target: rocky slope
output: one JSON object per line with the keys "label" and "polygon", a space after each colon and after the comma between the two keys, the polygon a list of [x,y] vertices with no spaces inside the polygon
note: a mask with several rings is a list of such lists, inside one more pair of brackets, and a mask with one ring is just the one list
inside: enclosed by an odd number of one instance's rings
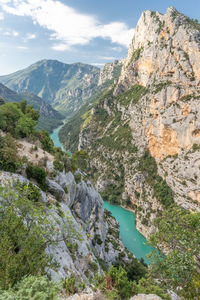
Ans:
{"label": "rocky slope", "polygon": [[[95,106],[87,112],[87,123],[79,129],[79,149],[87,149],[91,158],[91,173],[98,189],[111,201],[130,206],[136,211],[137,228],[146,236],[154,230],[153,219],[163,209],[174,201],[179,205],[189,210],[200,210],[200,193],[199,189],[200,163],[200,114],[199,94],[200,78],[200,24],[178,12],[171,6],[164,15],[157,12],[145,11],[140,18],[118,81],[115,86],[100,98]],[[63,131],[62,137],[66,147],[70,149],[68,133]]]}
{"label": "rocky slope", "polygon": [[14,101],[19,102],[22,100],[26,100],[29,105],[31,105],[40,112],[40,117],[38,125],[38,129],[45,129],[51,131],[52,129],[57,127],[62,124],[62,120],[63,118],[61,114],[54,109],[52,108],[53,107],[41,98],[27,91],[26,91],[19,93],[15,92],[4,85],[0,83],[0,96],[7,102],[12,102]]}
{"label": "rocky slope", "polygon": [[[88,282],[93,277],[96,272],[103,274],[105,269],[121,259],[125,262],[130,262],[132,256],[124,247],[119,237],[118,223],[108,212],[103,210],[103,201],[99,193],[95,190],[90,181],[82,179],[77,181],[76,176],[69,172],[65,174],[54,169],[53,165],[54,157],[48,153],[37,147],[33,155],[25,149],[33,149],[35,145],[23,140],[19,142],[19,156],[27,157],[30,163],[34,163],[45,164],[45,169],[48,173],[48,178],[45,180],[48,187],[48,192],[44,192],[40,189],[41,197],[41,201],[46,205],[46,213],[49,217],[53,216],[57,232],[59,232],[59,243],[55,246],[50,246],[46,249],[47,253],[51,254],[59,265],[57,270],[50,270],[51,277],[56,280],[68,277],[71,273],[76,274],[80,281]],[[29,183],[30,182],[26,177],[26,173],[22,172],[23,175],[0,171],[0,178],[1,186],[13,185],[13,182]],[[75,232],[72,236],[72,238],[64,239],[67,226],[71,226]]]}

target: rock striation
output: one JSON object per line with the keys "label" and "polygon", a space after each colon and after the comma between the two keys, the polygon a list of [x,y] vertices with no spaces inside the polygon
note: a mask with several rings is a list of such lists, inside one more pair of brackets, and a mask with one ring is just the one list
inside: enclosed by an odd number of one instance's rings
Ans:
{"label": "rock striation", "polygon": [[[161,194],[164,189],[171,190],[175,202],[182,207],[191,211],[200,211],[200,115],[200,24],[178,12],[175,8],[170,7],[164,15],[158,12],[144,11],[138,22],[133,39],[123,64],[119,79],[115,86],[102,96],[90,112],[90,122],[80,129],[79,136],[79,149],[87,149],[91,158],[91,172],[96,180],[96,188],[106,196],[113,194],[110,200],[133,208],[136,213],[137,228],[147,237],[154,229],[153,220],[160,210],[165,208],[163,204],[165,199],[160,200],[155,195],[155,188],[152,184],[148,173],[140,166],[144,165],[145,151],[149,153],[156,163],[157,188]],[[71,145],[66,144],[69,150]]]}
{"label": "rock striation", "polygon": [[[94,188],[90,182],[82,180],[77,184],[72,173],[63,173],[58,172],[54,179],[47,179],[48,193],[41,191],[42,202],[46,204],[47,214],[51,219],[53,215],[53,221],[56,227],[56,231],[59,232],[59,241],[57,245],[49,246],[46,250],[48,254],[52,255],[59,266],[57,270],[50,270],[49,272],[54,280],[68,277],[72,273],[77,275],[77,278],[86,282],[93,276],[95,272],[103,273],[104,266],[111,266],[114,262],[118,260],[120,253],[124,252],[123,260],[129,262],[128,252],[124,247],[119,237],[118,225],[115,219],[103,210],[103,201],[100,195]],[[1,187],[16,181],[23,183],[30,182],[27,178],[21,175],[0,171],[0,177]],[[69,221],[76,233],[73,237],[68,240],[64,239],[65,234],[65,230],[69,225]],[[50,161],[48,164],[49,171],[52,172],[53,168]],[[116,237],[111,234],[115,232],[118,237],[118,241],[116,244]]]}

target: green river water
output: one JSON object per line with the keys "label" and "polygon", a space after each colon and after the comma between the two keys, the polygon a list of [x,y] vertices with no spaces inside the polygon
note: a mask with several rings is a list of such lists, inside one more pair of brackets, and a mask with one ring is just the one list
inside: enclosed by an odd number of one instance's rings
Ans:
{"label": "green river water", "polygon": [[[146,244],[146,240],[144,236],[137,231],[135,223],[135,214],[119,206],[113,205],[105,201],[104,202],[104,208],[110,211],[115,218],[118,222],[120,226],[119,228],[122,241],[125,247],[139,259],[142,257],[147,264],[150,262],[146,259],[146,254],[150,253],[154,248]],[[59,139],[58,133],[61,127],[61,126],[57,128],[56,128],[51,135],[50,135],[56,147],[60,147],[64,149]],[[71,153],[67,151],[67,154],[68,152],[71,156]]]}

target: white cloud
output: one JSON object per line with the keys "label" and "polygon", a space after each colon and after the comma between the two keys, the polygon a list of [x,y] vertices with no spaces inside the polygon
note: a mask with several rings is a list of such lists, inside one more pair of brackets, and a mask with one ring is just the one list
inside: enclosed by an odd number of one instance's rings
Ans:
{"label": "white cloud", "polygon": [[68,45],[63,43],[58,43],[60,44],[55,44],[50,48],[57,51],[65,51],[70,49],[70,45],[69,47]]}
{"label": "white cloud", "polygon": [[27,40],[31,40],[36,38],[36,34],[28,33],[26,37]]}
{"label": "white cloud", "polygon": [[106,60],[110,61],[115,60],[118,58],[111,56],[99,56],[98,59]]}
{"label": "white cloud", "polygon": [[53,45],[53,50],[62,51],[69,49],[72,45],[86,45],[93,39],[98,37],[111,40],[112,43],[116,43],[121,45],[127,47],[131,41],[135,29],[129,29],[125,23],[121,22],[114,22],[107,24],[101,24],[95,16],[80,13],[74,9],[58,1],[52,0],[0,0],[0,5],[5,12],[19,16],[27,16],[32,18],[34,24],[38,24],[43,27],[51,31],[51,38],[58,41],[58,44]]}
{"label": "white cloud", "polygon": [[19,32],[18,32],[14,30],[6,30],[8,31],[4,31],[3,34],[3,35],[7,36],[11,36],[15,37],[19,36]]}
{"label": "white cloud", "polygon": [[24,46],[17,46],[17,49],[24,50],[28,50],[28,47]]}
{"label": "white cloud", "polygon": [[90,65],[99,66],[104,66],[106,64],[104,63],[100,63],[96,62],[98,63],[89,63]]}
{"label": "white cloud", "polygon": [[4,20],[4,15],[1,11],[0,14],[0,20]]}
{"label": "white cloud", "polygon": [[120,52],[123,50],[122,47],[118,46],[119,47],[111,47],[112,52],[113,51]]}
{"label": "white cloud", "polygon": [[18,32],[14,30],[13,29],[12,34],[15,38],[16,37],[19,36],[19,32]]}

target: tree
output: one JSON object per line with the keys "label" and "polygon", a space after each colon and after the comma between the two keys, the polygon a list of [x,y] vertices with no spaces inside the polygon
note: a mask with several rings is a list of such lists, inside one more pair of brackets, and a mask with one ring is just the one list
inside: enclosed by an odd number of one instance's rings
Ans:
{"label": "tree", "polygon": [[197,274],[197,266],[200,262],[200,252],[199,248],[200,242],[200,213],[193,213],[176,206],[163,212],[161,217],[157,218],[155,222],[156,227],[159,228],[158,232],[151,236],[150,241],[153,246],[157,247],[157,248],[161,254],[163,246],[167,250],[168,248],[169,252],[166,256],[155,254],[151,255],[152,259],[151,274],[157,278],[157,276],[166,287],[175,289],[179,288],[179,292],[183,294],[189,299],[196,299],[190,294],[196,290],[197,296],[200,292],[200,286],[195,289],[194,286],[194,281]]}
{"label": "tree", "polygon": [[18,121],[17,123],[16,130],[16,135],[23,138],[29,136],[34,133],[34,129],[37,124],[37,122],[35,121],[27,115],[23,115]]}
{"label": "tree", "polygon": [[17,125],[17,123],[21,116],[23,116],[23,114],[16,103],[5,103],[5,104],[0,106],[0,129],[3,129],[1,130],[11,133],[13,136],[15,133],[15,129]]}
{"label": "tree", "polygon": [[53,260],[46,254],[45,250],[50,240],[52,244],[52,236],[55,236],[55,229],[52,223],[48,219],[45,213],[44,207],[41,202],[34,202],[29,200],[23,190],[25,189],[20,189],[20,194],[16,191],[14,191],[9,188],[1,188],[0,198],[4,200],[0,202],[0,237],[1,235],[0,244],[0,287],[5,289],[14,285],[25,276],[30,275],[35,275],[44,274],[46,268],[53,266]]}
{"label": "tree", "polygon": [[64,221],[62,227],[62,234],[57,227],[60,222],[54,215],[56,211],[52,212],[48,211],[44,203],[40,201],[40,196],[34,185],[30,183],[22,184],[18,182],[14,182],[6,187],[0,187],[0,274],[0,288],[7,289],[13,286],[25,276],[34,275],[39,276],[47,273],[49,268],[56,268],[55,262],[51,256],[47,255],[45,249],[49,246],[57,245],[59,241],[71,242],[74,239],[82,240],[81,234],[77,231],[73,222],[73,218],[63,212]]}
{"label": "tree", "polygon": [[17,148],[17,144],[13,137],[9,134],[8,134],[4,137],[0,137],[0,169],[11,172],[15,172],[21,165],[21,161],[17,154],[18,150]]}

